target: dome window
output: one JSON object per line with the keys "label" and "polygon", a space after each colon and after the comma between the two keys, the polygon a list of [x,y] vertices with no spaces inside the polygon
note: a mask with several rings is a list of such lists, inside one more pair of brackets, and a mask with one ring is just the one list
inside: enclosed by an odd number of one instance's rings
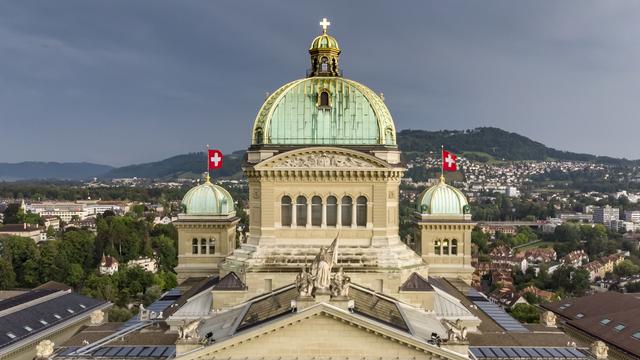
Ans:
{"label": "dome window", "polygon": [[319,109],[326,110],[330,110],[331,108],[330,95],[328,90],[326,89],[321,90],[321,91],[318,96],[318,100],[317,105]]}
{"label": "dome window", "polygon": [[262,128],[257,128],[255,132],[255,141],[257,145],[263,144],[264,140],[264,137]]}
{"label": "dome window", "polygon": [[322,73],[326,73],[329,71],[329,67],[328,58],[326,57],[322,57],[321,62],[321,67],[320,72]]}

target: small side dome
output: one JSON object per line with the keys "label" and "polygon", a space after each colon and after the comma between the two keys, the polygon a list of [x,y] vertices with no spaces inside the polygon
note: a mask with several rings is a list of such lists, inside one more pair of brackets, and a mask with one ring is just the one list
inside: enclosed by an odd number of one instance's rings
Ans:
{"label": "small side dome", "polygon": [[309,50],[324,50],[331,49],[339,51],[340,49],[337,40],[332,36],[326,33],[323,33],[315,38],[312,42]]}
{"label": "small side dome", "polygon": [[228,191],[222,187],[211,183],[208,176],[205,182],[189,190],[182,199],[182,205],[185,206],[187,215],[211,215],[215,216],[226,215],[233,215],[235,212],[233,199]]}
{"label": "small side dome", "polygon": [[470,214],[470,208],[467,200],[463,193],[456,188],[445,183],[443,176],[438,184],[427,189],[418,196],[416,204],[418,212],[424,215],[465,215]]}

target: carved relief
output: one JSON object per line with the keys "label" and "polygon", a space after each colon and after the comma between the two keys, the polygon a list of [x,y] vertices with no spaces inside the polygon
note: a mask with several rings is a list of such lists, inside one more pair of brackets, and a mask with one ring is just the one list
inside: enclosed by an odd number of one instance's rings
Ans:
{"label": "carved relief", "polygon": [[38,343],[36,347],[36,359],[47,359],[53,354],[54,350],[54,343],[50,340],[46,339]]}
{"label": "carved relief", "polygon": [[323,152],[321,153],[316,153],[300,155],[290,158],[282,160],[280,163],[274,165],[274,167],[283,168],[305,168],[328,167],[351,168],[371,168],[376,166],[363,160],[343,155],[329,153],[327,152]]}

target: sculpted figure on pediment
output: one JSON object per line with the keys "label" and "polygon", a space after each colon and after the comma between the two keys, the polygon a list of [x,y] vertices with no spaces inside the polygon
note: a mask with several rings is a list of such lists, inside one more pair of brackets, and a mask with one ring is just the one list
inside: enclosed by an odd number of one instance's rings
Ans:
{"label": "sculpted figure on pediment", "polygon": [[373,167],[374,165],[362,160],[343,155],[334,154],[326,152],[314,153],[296,156],[284,160],[274,167],[297,168],[305,168],[328,167],[354,168]]}

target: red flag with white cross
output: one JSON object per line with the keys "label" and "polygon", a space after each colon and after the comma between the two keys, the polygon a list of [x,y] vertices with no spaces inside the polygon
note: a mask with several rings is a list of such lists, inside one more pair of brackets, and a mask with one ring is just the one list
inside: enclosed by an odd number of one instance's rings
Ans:
{"label": "red flag with white cross", "polygon": [[223,161],[223,155],[221,151],[213,149],[208,149],[208,170],[212,170],[219,169],[222,167]]}
{"label": "red flag with white cross", "polygon": [[442,150],[442,170],[445,171],[457,171],[458,168],[457,163],[457,156],[454,154],[450,152],[443,149]]}

